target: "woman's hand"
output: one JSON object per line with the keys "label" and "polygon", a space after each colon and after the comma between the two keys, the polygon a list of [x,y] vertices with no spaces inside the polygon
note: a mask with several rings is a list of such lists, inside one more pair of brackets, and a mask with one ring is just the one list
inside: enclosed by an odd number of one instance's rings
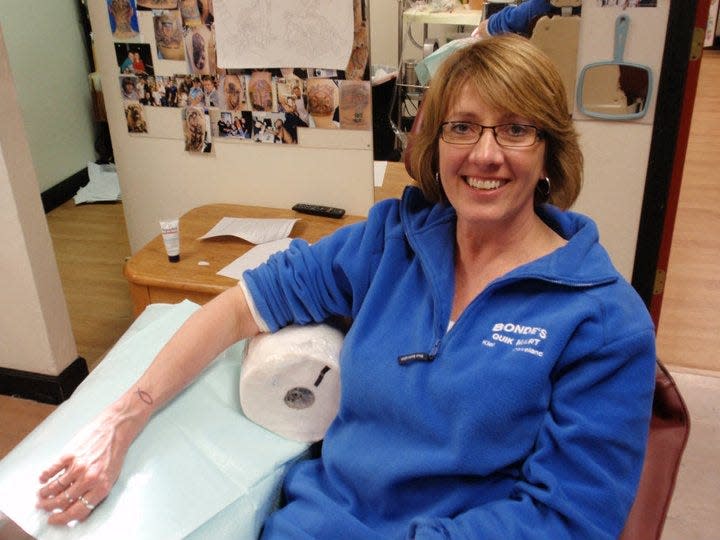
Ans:
{"label": "woman's hand", "polygon": [[63,456],[40,474],[39,481],[44,484],[38,492],[37,508],[50,512],[48,523],[54,525],[64,525],[72,521],[83,521],[89,516],[96,506],[106,498],[119,476],[124,459],[130,445],[141,428],[138,424],[144,424],[126,413],[118,403],[109,407],[75,436],[69,444]]}

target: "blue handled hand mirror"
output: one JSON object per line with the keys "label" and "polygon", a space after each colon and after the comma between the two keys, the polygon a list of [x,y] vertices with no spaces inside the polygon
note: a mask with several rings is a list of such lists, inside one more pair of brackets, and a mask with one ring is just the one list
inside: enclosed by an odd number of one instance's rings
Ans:
{"label": "blue handled hand mirror", "polygon": [[630,21],[628,14],[621,14],[616,18],[613,59],[609,61],[598,62],[586,65],[581,71],[577,87],[577,101],[579,110],[584,114],[591,117],[609,120],[629,120],[641,118],[646,114],[650,100],[652,85],[652,71],[648,66],[627,62],[623,58]]}

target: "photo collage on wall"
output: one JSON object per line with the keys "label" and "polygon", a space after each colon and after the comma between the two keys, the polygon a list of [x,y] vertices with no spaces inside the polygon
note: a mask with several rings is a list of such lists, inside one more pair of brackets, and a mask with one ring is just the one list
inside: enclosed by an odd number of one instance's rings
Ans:
{"label": "photo collage on wall", "polygon": [[[352,53],[345,70],[317,68],[272,68],[250,69],[218,67],[212,0],[106,0],[119,72],[119,86],[125,109],[128,133],[153,134],[145,118],[145,107],[179,108],[181,117],[186,151],[210,154],[213,150],[213,141],[246,141],[280,144],[298,144],[300,130],[311,128],[372,130],[371,89],[369,78],[367,17],[362,0],[353,0],[355,22]],[[180,66],[174,75],[159,75],[153,64],[153,45],[156,59],[176,61],[172,65]],[[138,12],[152,11],[152,29],[138,28]],[[155,44],[138,42],[140,37],[151,30]]]}

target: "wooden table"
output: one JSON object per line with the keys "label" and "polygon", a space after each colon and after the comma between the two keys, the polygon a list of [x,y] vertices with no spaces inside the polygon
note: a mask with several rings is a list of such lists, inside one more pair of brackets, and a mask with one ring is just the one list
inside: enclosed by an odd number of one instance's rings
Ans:
{"label": "wooden table", "polygon": [[[237,285],[237,280],[216,273],[255,246],[249,242],[235,237],[220,237],[198,240],[224,217],[267,218],[299,218],[290,236],[303,238],[312,243],[331,233],[341,226],[363,220],[361,216],[346,215],[341,220],[307,215],[284,209],[226,204],[213,204],[192,209],[180,218],[180,262],[169,263],[161,235],[157,236],[129,259],[124,266],[124,274],[129,282],[134,315],[138,316],[150,303],[176,303],[186,299],[202,304],[229,288]],[[375,200],[398,196],[406,184],[413,182],[405,171],[403,163],[388,163],[383,186],[375,189]]]}

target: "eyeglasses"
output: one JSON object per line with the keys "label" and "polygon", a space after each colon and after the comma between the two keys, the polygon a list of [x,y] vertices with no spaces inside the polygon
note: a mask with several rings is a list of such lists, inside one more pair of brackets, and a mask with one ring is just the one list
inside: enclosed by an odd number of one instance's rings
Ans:
{"label": "eyeglasses", "polygon": [[502,147],[513,148],[530,147],[543,137],[543,131],[533,125],[514,123],[503,124],[492,126],[487,126],[472,122],[451,122],[443,122],[440,126],[441,139],[447,143],[461,145],[474,145],[479,141],[485,129],[490,129],[498,145]]}

